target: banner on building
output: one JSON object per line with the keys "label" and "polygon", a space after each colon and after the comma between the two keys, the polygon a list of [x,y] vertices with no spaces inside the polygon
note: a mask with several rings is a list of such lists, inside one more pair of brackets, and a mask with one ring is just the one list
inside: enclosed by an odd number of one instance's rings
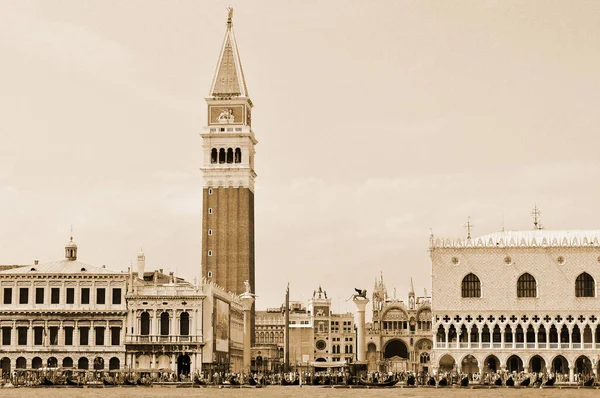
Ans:
{"label": "banner on building", "polygon": [[215,350],[221,352],[229,352],[229,344],[230,322],[230,314],[229,310],[230,308],[228,303],[222,300],[216,299],[215,302],[216,307],[215,312],[215,339],[216,345]]}

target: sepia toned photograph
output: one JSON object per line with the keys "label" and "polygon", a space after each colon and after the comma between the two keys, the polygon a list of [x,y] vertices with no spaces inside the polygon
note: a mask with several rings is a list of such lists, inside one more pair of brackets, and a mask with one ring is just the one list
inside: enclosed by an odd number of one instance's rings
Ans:
{"label": "sepia toned photograph", "polygon": [[191,0],[0,0],[0,388],[6,397],[29,396],[57,388],[67,397],[111,395],[122,397],[204,396],[419,396],[509,396],[578,397],[598,394],[600,362],[600,195],[600,1],[485,0],[250,1]]}

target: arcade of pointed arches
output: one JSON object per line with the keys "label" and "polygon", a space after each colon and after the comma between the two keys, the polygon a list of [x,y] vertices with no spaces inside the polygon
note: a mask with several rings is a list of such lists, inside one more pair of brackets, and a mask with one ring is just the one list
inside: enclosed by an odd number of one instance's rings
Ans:
{"label": "arcade of pointed arches", "polygon": [[440,353],[436,363],[439,372],[448,372],[456,370],[466,374],[481,372],[495,372],[503,368],[510,372],[543,372],[550,371],[554,373],[567,374],[572,367],[574,373],[589,374],[594,371],[593,361],[589,356],[584,354],[566,355],[558,353],[548,355],[537,353],[527,354],[521,354],[509,353],[502,355],[487,352],[483,353],[473,353],[463,354],[456,357],[451,353]]}

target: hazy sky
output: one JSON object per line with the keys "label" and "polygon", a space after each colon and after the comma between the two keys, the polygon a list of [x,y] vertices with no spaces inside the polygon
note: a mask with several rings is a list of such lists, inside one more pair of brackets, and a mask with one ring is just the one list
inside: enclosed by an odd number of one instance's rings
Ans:
{"label": "hazy sky", "polygon": [[225,29],[227,4],[234,5],[234,27],[250,95],[254,103],[253,126],[257,138],[255,208],[258,309],[280,305],[289,280],[292,298],[305,301],[320,284],[334,300],[334,310],[351,309],[346,300],[355,286],[370,289],[382,270],[390,293],[397,287],[399,297],[406,296],[411,275],[418,295],[430,286],[429,232],[446,237],[464,237],[466,217],[471,216],[476,236],[505,229],[531,229],[531,208],[537,202],[547,229],[600,229],[600,1],[246,1],[70,0],[0,0],[0,264],[20,264],[61,259],[72,223],[81,261],[125,270],[142,246],[147,256],[147,269],[165,268],[190,279],[200,274],[201,228],[201,132],[206,122],[206,102]]}

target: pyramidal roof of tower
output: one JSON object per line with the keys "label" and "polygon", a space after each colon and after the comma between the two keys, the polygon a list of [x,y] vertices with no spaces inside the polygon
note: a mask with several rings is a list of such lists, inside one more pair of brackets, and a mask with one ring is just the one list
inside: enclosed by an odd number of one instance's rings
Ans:
{"label": "pyramidal roof of tower", "polygon": [[232,19],[233,9],[229,7],[228,14],[227,27],[216,69],[209,95],[215,97],[248,97],[247,89],[234,33]]}

